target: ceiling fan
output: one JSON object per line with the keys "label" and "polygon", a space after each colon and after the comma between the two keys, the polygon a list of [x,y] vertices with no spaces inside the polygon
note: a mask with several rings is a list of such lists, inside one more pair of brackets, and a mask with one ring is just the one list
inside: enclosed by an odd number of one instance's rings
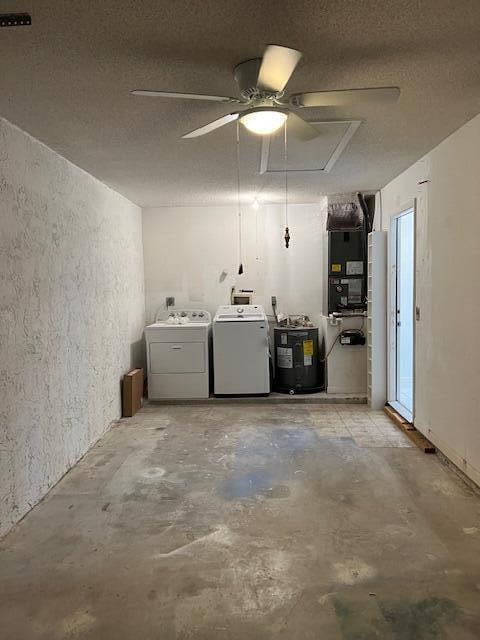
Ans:
{"label": "ceiling fan", "polygon": [[285,96],[285,88],[302,55],[298,50],[277,45],[268,45],[262,58],[251,59],[237,65],[234,70],[234,77],[240,89],[240,98],[211,95],[145,90],[135,90],[130,93],[135,95],[155,97],[198,100],[245,105],[246,109],[232,112],[182,136],[184,138],[195,138],[209,133],[231,122],[238,120],[249,130],[260,135],[269,135],[279,129],[288,118],[289,132],[298,139],[309,140],[318,136],[319,132],[312,125],[292,111],[289,107],[327,107],[370,102],[391,102],[398,99],[400,92],[399,87],[385,87],[309,92]]}

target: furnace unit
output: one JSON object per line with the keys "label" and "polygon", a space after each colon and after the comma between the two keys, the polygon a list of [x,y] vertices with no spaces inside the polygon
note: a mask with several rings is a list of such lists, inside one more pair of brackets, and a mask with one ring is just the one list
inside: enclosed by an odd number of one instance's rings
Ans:
{"label": "furnace unit", "polygon": [[349,313],[362,312],[366,310],[366,258],[365,235],[363,230],[357,231],[328,231],[328,313]]}

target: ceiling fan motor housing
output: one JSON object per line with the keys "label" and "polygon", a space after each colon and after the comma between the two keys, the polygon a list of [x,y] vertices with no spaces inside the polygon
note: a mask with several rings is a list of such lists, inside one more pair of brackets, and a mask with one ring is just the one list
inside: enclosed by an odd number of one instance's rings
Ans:
{"label": "ceiling fan motor housing", "polygon": [[239,87],[242,98],[247,102],[264,103],[273,103],[281,96],[283,92],[276,93],[260,89],[257,85],[260,68],[262,61],[260,57],[242,62],[234,68],[234,77]]}

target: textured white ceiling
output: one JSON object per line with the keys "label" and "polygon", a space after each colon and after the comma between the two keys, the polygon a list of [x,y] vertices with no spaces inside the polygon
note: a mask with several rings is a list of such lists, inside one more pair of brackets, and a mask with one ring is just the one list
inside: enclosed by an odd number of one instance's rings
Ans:
{"label": "textured white ceiling", "polygon": [[[288,87],[291,92],[384,85],[400,85],[403,94],[396,105],[307,110],[302,111],[312,121],[328,119],[360,119],[364,121],[330,174],[297,174],[289,176],[290,201],[316,202],[322,194],[380,187],[480,111],[480,4],[479,0],[394,0],[235,0],[44,0],[37,2],[0,0],[0,12],[31,10],[33,27],[0,29],[0,114],[140,205],[231,203],[235,193],[235,125],[230,125],[203,138],[180,140],[184,133],[230,111],[229,105],[132,97],[128,91],[138,88],[237,95],[231,69],[240,61],[261,55],[266,43],[276,43],[300,49],[305,54]],[[264,198],[273,201],[283,198],[283,176],[257,175],[260,149],[259,139],[248,139],[242,134],[242,191],[249,195],[261,189]]]}

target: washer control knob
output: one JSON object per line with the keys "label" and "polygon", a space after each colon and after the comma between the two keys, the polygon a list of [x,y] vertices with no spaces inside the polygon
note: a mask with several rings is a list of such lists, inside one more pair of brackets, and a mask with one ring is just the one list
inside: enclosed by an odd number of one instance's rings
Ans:
{"label": "washer control knob", "polygon": [[186,311],[182,311],[180,315],[182,316],[180,317],[186,317],[187,315]]}
{"label": "washer control knob", "polygon": [[237,313],[242,314],[244,311],[243,307],[238,307],[237,309]]}
{"label": "washer control knob", "polygon": [[191,315],[193,316],[191,317],[196,317],[197,315],[196,311],[195,313],[194,311]]}
{"label": "washer control knob", "polygon": [[202,312],[201,311],[198,315],[198,317],[204,318],[202,317],[204,317],[204,313]]}

